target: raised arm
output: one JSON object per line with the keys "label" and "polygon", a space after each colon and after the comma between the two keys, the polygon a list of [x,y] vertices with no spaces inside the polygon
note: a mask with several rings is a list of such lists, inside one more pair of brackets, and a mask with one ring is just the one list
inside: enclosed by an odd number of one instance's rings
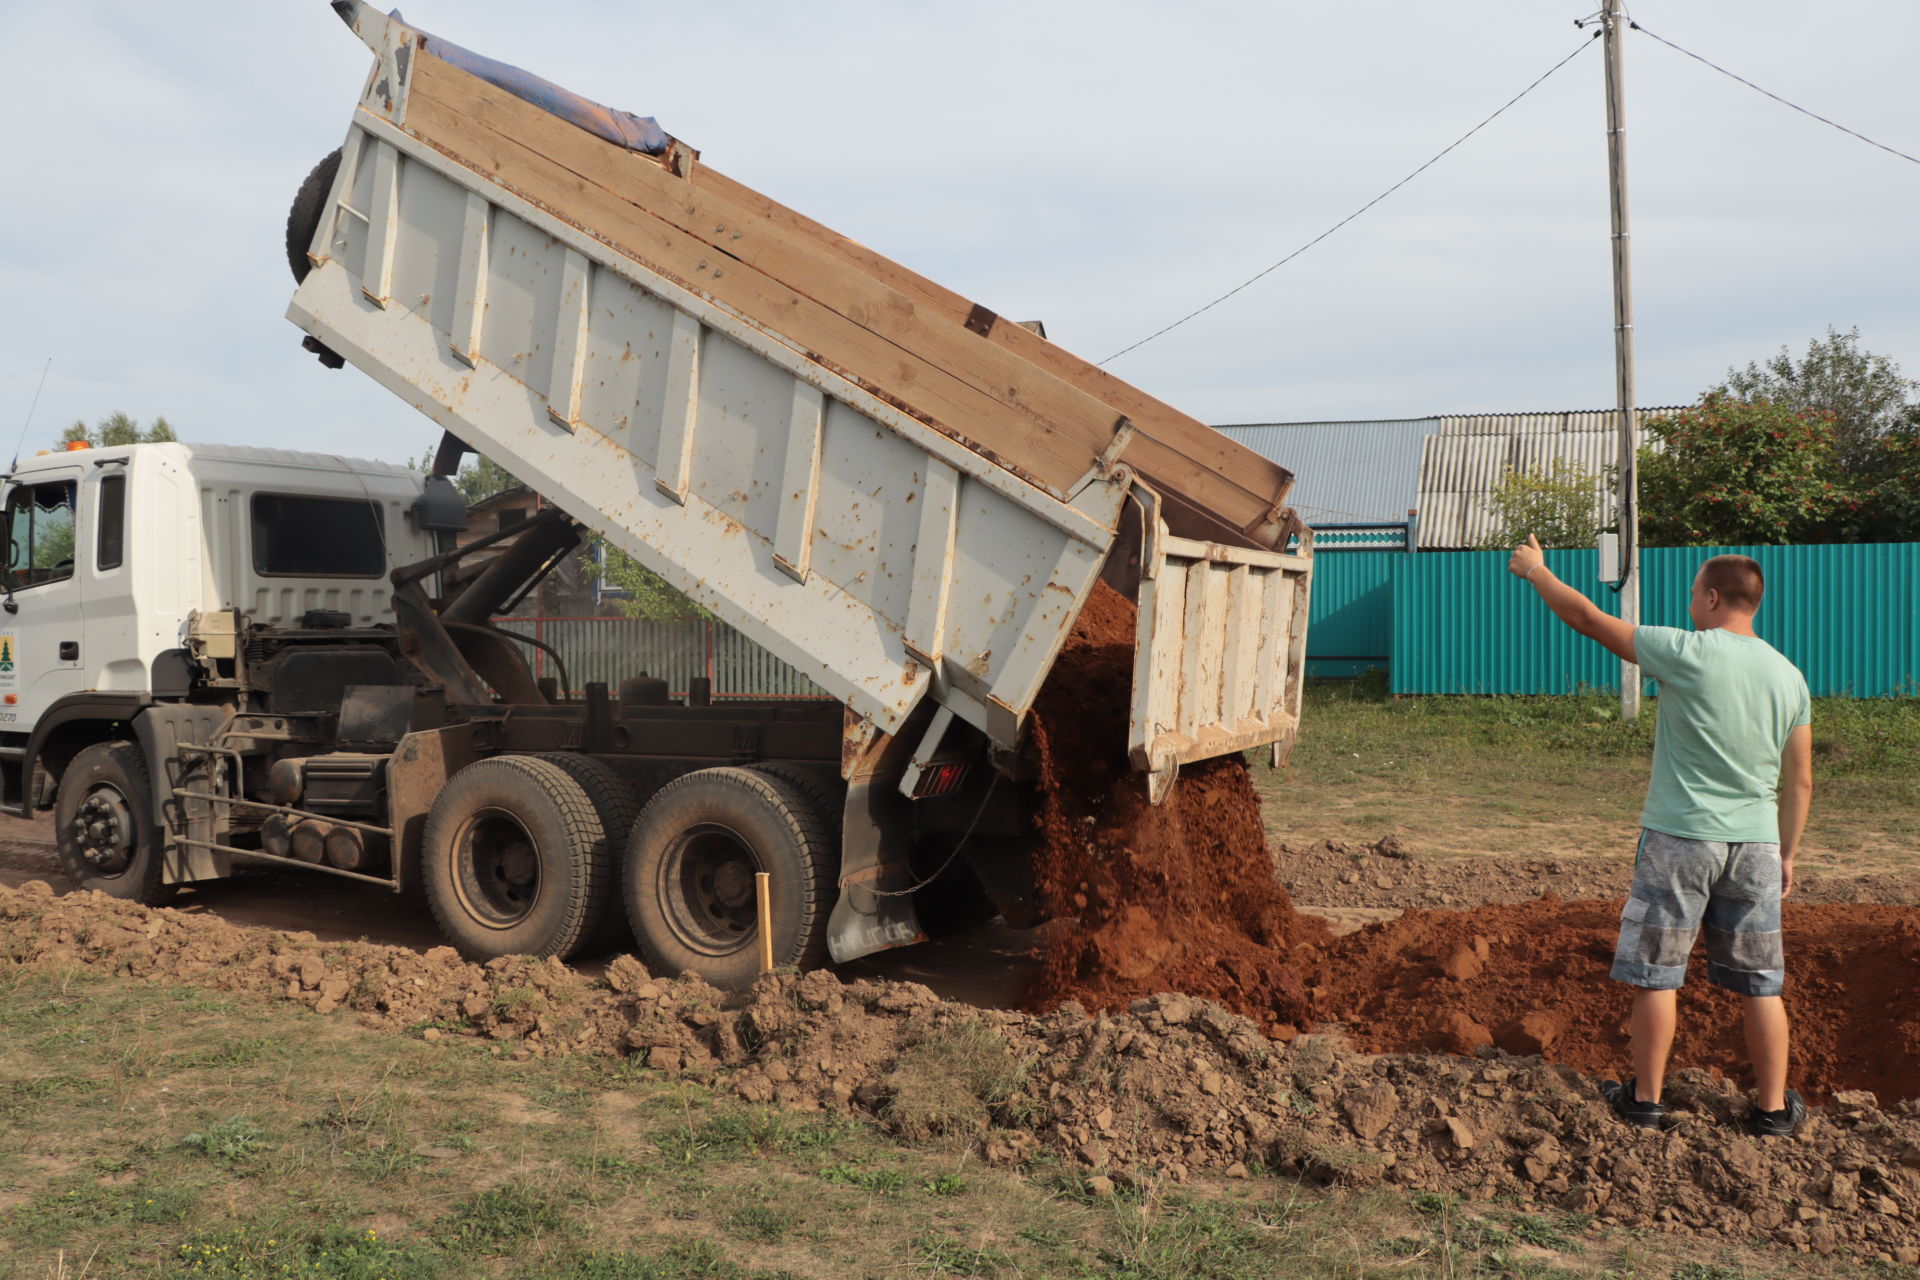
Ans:
{"label": "raised arm", "polygon": [[1634,626],[1606,613],[1576,589],[1560,581],[1544,564],[1544,556],[1536,537],[1530,535],[1526,543],[1516,547],[1510,559],[1509,570],[1530,584],[1558,617],[1577,633],[1595,640],[1628,663],[1637,662],[1634,640]]}
{"label": "raised arm", "polygon": [[1809,725],[1800,725],[1791,730],[1782,754],[1782,770],[1778,794],[1780,847],[1782,866],[1782,897],[1789,895],[1793,886],[1795,859],[1809,811],[1813,787],[1811,730]]}

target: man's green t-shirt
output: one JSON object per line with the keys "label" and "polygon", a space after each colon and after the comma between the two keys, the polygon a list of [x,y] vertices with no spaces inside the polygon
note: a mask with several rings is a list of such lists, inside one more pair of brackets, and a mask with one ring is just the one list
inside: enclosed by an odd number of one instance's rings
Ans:
{"label": "man's green t-shirt", "polygon": [[1719,629],[1701,631],[1641,625],[1634,632],[1635,651],[1642,671],[1659,682],[1659,704],[1652,772],[1641,826],[1681,838],[1727,842],[1779,842],[1777,791],[1785,742],[1793,728],[1810,723],[1810,694],[1804,678],[1794,665],[1764,640]]}

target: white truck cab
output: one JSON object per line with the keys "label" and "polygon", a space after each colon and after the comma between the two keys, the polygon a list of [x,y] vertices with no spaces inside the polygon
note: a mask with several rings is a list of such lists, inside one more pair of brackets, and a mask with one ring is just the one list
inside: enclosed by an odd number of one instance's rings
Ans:
{"label": "white truck cab", "polygon": [[140,706],[189,697],[193,651],[213,657],[235,645],[240,619],[253,626],[296,629],[312,618],[355,629],[394,625],[390,569],[434,554],[436,541],[411,518],[425,477],[402,466],[321,454],[223,445],[157,443],[49,452],[23,462],[4,481],[7,551],[0,595],[0,775],[7,809],[24,813],[31,804],[35,763],[51,774],[85,742],[120,731]]}

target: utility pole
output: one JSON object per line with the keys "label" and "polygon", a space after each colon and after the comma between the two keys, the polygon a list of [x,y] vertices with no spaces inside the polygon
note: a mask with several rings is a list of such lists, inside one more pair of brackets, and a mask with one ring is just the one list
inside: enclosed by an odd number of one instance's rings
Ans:
{"label": "utility pole", "polygon": [[[1640,619],[1640,603],[1637,462],[1639,427],[1635,397],[1622,56],[1621,44],[1622,0],[1604,0],[1603,19],[1607,129],[1609,165],[1615,358],[1619,425],[1616,502],[1619,525],[1620,578],[1618,588],[1621,620],[1637,626]],[[1641,683],[1638,665],[1622,660],[1620,671],[1620,713],[1623,721],[1636,720],[1640,707]]]}

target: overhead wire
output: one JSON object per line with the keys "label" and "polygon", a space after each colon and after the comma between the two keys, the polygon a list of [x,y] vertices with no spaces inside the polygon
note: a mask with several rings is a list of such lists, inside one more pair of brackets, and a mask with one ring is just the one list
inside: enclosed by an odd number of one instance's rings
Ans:
{"label": "overhead wire", "polygon": [[1920,158],[1887,145],[1791,101],[1760,86],[1696,53],[1682,47],[1652,31],[1635,21],[1629,20],[1629,27],[1646,35],[1658,42],[1740,83],[1789,108],[1904,160],[1920,165]]}
{"label": "overhead wire", "polygon": [[1211,301],[1158,330],[1096,362],[1103,366],[1177,328],[1226,301],[1301,255],[1342,228],[1409,183],[1495,120],[1577,56],[1592,43],[1587,40],[1465,133],[1397,182],[1292,252]]}

